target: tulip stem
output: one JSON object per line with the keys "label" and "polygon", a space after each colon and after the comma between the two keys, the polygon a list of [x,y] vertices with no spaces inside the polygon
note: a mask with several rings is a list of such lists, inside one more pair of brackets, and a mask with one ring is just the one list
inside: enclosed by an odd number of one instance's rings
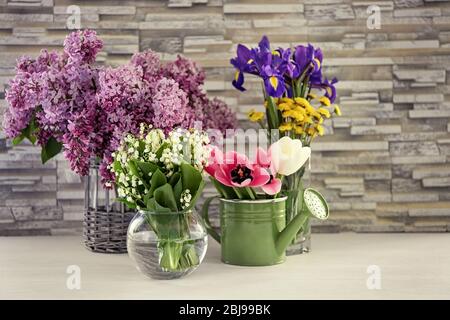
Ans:
{"label": "tulip stem", "polygon": [[240,188],[234,187],[233,188],[233,189],[238,197],[239,199],[243,199],[243,196],[240,190],[238,189]]}
{"label": "tulip stem", "polygon": [[255,194],[252,188],[249,187],[245,187],[245,189],[249,195],[252,200],[255,200],[256,198]]}

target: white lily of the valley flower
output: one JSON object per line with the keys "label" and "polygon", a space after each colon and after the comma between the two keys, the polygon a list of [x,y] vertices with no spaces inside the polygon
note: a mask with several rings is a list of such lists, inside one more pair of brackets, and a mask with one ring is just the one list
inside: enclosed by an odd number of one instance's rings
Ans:
{"label": "white lily of the valley flower", "polygon": [[302,142],[298,139],[291,139],[290,137],[284,136],[279,140],[271,145],[269,151],[272,162],[277,173],[285,176],[289,176],[299,170],[305,163],[311,155],[311,151],[310,147],[303,147]]}

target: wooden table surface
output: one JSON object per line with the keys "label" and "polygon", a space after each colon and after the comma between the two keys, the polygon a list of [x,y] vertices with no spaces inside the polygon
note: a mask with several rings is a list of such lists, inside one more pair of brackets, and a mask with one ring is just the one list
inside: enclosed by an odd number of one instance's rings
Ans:
{"label": "wooden table surface", "polygon": [[[211,239],[206,257],[203,263],[194,273],[183,279],[164,281],[148,279],[137,271],[126,254],[117,255],[92,253],[83,247],[81,237],[69,236],[39,237],[0,237],[0,299],[290,299],[450,299],[450,234],[344,234],[313,234],[311,253],[289,257],[284,264],[268,267],[240,267],[221,264],[219,246]],[[67,285],[73,278],[74,270],[80,270],[80,290]]]}

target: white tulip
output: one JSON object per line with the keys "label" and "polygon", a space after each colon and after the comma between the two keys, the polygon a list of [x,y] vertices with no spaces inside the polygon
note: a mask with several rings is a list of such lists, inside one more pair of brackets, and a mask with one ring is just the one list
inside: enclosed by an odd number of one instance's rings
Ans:
{"label": "white tulip", "polygon": [[298,171],[305,163],[311,155],[311,151],[310,147],[303,147],[301,140],[297,139],[291,139],[290,137],[284,136],[279,140],[271,145],[269,151],[271,157],[272,163],[276,172],[285,176],[288,176]]}

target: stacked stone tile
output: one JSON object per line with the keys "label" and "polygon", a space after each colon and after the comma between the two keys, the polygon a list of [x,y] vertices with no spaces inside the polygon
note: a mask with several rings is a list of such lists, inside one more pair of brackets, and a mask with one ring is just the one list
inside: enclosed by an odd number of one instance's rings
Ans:
{"label": "stacked stone tile", "polygon": [[[315,226],[316,231],[330,232],[353,230],[359,232],[450,231],[450,1],[434,0],[394,0],[372,1],[338,0],[284,0],[280,3],[266,0],[229,1],[221,0],[168,0],[109,1],[31,0],[0,0],[0,110],[5,110],[4,87],[14,73],[14,60],[21,54],[36,55],[42,46],[59,48],[67,32],[68,6],[80,5],[82,27],[96,29],[105,41],[105,49],[98,62],[116,65],[124,62],[136,51],[151,48],[159,52],[167,60],[180,53],[195,59],[207,70],[207,89],[209,94],[221,97],[237,110],[243,126],[247,125],[245,114],[251,108],[262,109],[259,80],[248,78],[248,92],[240,94],[231,87],[233,72],[228,63],[238,43],[255,45],[263,33],[267,34],[274,45],[289,46],[309,41],[325,51],[325,74],[339,77],[340,104],[344,114],[327,127],[328,136],[319,138],[313,146],[311,173],[304,182],[323,191],[332,206],[331,220]],[[41,166],[38,149],[28,145],[12,148],[0,133],[0,234],[48,234],[81,227],[83,196],[81,179],[70,172],[62,156]],[[380,10],[380,29],[367,29],[367,7],[375,4]],[[213,194],[212,188],[207,188],[206,195]]]}

